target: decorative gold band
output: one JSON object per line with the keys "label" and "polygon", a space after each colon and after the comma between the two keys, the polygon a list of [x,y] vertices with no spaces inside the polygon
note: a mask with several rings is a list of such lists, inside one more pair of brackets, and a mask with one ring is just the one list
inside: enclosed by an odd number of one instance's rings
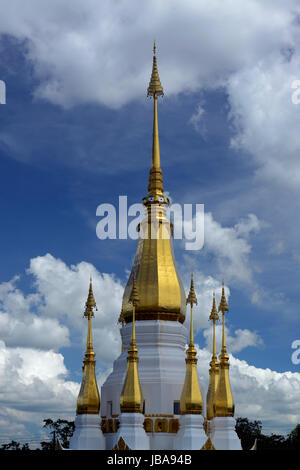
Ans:
{"label": "decorative gold band", "polygon": [[[174,418],[168,419],[164,416],[170,417],[173,415],[162,415],[155,419],[151,419],[151,417],[147,417],[144,421],[144,428],[147,433],[153,432],[158,433],[162,432],[175,434],[178,432],[180,424],[178,418]],[[116,433],[119,427],[119,419],[115,418],[114,419],[102,419],[101,426],[102,432],[106,434],[107,433]]]}
{"label": "decorative gold band", "polygon": [[[174,321],[178,321],[183,324],[185,320],[185,316],[181,315],[180,313],[164,312],[140,312],[136,311],[135,316],[135,320],[137,321],[148,320],[159,320]],[[129,324],[132,320],[132,315],[128,314],[130,315],[123,315],[124,321]]]}

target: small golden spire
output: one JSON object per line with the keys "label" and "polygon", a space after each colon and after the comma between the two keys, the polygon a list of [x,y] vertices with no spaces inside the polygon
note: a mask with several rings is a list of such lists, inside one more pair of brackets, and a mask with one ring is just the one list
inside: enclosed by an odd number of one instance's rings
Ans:
{"label": "small golden spire", "polygon": [[227,354],[225,338],[225,312],[228,312],[229,310],[225,294],[224,281],[222,284],[222,293],[218,310],[218,312],[222,311],[222,347],[221,352],[220,359],[223,358],[223,361],[228,362],[229,359]]}
{"label": "small golden spire", "polygon": [[216,308],[215,293],[213,293],[213,303],[211,313],[209,318],[213,323],[213,351],[211,360],[210,364],[209,375],[210,378],[209,383],[206,402],[206,419],[209,420],[213,419],[214,415],[214,406],[215,396],[218,384],[219,372],[219,364],[217,359],[216,348],[215,325],[216,321],[219,321],[219,316]]}
{"label": "small golden spire", "polygon": [[229,311],[228,305],[226,299],[225,292],[224,283],[223,281],[222,288],[222,293],[220,303],[218,310],[222,312],[222,343],[221,354],[219,355],[220,367],[219,378],[218,385],[215,397],[214,408],[214,416],[219,417],[234,416],[234,404],[231,389],[229,377],[229,359],[226,348],[225,333],[225,312]]}
{"label": "small golden spire", "polygon": [[186,352],[186,371],[185,380],[182,391],[180,401],[180,410],[181,414],[201,414],[203,406],[197,371],[197,352],[194,346],[193,333],[193,304],[197,305],[197,300],[194,288],[193,277],[192,275],[189,294],[186,301],[191,307],[190,337],[189,345]]}
{"label": "small golden spire", "polygon": [[215,330],[215,325],[216,321],[219,321],[219,316],[217,311],[216,308],[215,293],[213,293],[213,303],[211,313],[209,319],[209,320],[213,321],[213,354],[212,359],[217,363],[216,345]]}
{"label": "small golden spire", "polygon": [[190,289],[186,302],[186,304],[190,304],[191,306],[191,312],[190,331],[190,341],[189,346],[192,347],[194,346],[193,326],[193,306],[194,304],[197,305],[197,299],[194,288],[193,273],[191,276],[191,280]]}
{"label": "small golden spire", "polygon": [[90,278],[89,292],[85,307],[84,317],[87,317],[88,321],[87,343],[86,348],[85,357],[83,360],[83,376],[80,391],[78,396],[76,414],[98,414],[100,409],[100,397],[95,374],[95,354],[93,349],[92,336],[92,327],[91,320],[94,315],[93,309],[97,310],[97,308],[93,293],[92,284],[92,279]]}
{"label": "small golden spire", "polygon": [[133,309],[132,316],[132,334],[130,346],[128,349],[127,366],[127,371],[125,380],[120,399],[120,406],[121,412],[131,412],[142,413],[143,399],[139,377],[138,370],[138,350],[135,339],[135,309],[139,300],[135,276],[134,278],[132,291],[130,297],[130,301],[132,304]]}

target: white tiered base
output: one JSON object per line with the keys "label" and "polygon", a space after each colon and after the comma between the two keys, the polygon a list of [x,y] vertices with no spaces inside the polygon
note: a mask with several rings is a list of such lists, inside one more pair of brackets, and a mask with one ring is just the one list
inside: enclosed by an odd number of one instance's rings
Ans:
{"label": "white tiered base", "polygon": [[236,420],[232,417],[215,417],[213,420],[211,440],[216,450],[242,450],[240,439],[239,439],[235,430]]}
{"label": "white tiered base", "polygon": [[122,437],[125,443],[130,449],[135,450],[149,450],[149,438],[146,433],[143,426],[144,419],[144,415],[140,413],[122,413],[119,417],[120,423],[118,431],[115,435],[114,446],[118,443],[120,438]]}
{"label": "white tiered base", "polygon": [[186,414],[180,416],[180,429],[176,437],[174,444],[174,449],[183,450],[200,450],[207,440],[207,437],[204,430],[203,425],[204,420],[202,415],[196,414]]}
{"label": "white tiered base", "polygon": [[[176,321],[149,320],[136,322],[136,342],[138,349],[139,362],[138,367],[142,391],[145,402],[145,417],[154,418],[167,416],[174,417],[174,401],[179,401],[185,377],[185,349],[187,337],[187,328],[182,324]],[[102,387],[101,392],[101,415],[108,419],[113,416],[120,415],[120,397],[127,369],[127,351],[131,338],[132,326],[130,322],[121,329],[121,334],[124,346],[124,351],[114,363],[113,370]],[[149,433],[150,441],[150,449],[173,449],[176,434],[162,432],[158,433]],[[106,434],[107,449],[111,449],[115,440],[113,434]]]}
{"label": "white tiered base", "polygon": [[100,427],[100,414],[80,414],[76,415],[75,422],[75,430],[71,438],[70,443],[70,450],[105,450],[106,446],[105,439]]}

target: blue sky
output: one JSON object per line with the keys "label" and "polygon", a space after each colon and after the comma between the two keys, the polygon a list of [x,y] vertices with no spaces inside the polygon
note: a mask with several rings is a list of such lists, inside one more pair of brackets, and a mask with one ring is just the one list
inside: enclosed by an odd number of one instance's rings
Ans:
{"label": "blue sky", "polygon": [[[91,270],[93,275],[99,312],[95,322],[94,338],[99,382],[104,380],[120,347],[116,320],[120,312],[122,291],[135,254],[136,242],[132,240],[99,240],[96,235],[96,207],[102,203],[118,204],[118,195],[128,195],[128,204],[139,202],[146,193],[151,156],[152,102],[145,96],[151,71],[153,38],[158,42],[158,63],[165,96],[159,103],[159,125],[161,156],[165,187],[174,202],[205,204],[205,246],[200,252],[186,252],[181,241],[175,241],[175,256],[185,287],[193,270],[199,301],[196,320],[197,338],[201,352],[200,376],[206,396],[209,342],[208,318],[213,289],[219,292],[223,278],[229,295],[228,346],[232,355],[232,382],[238,415],[262,420],[265,432],[287,432],[300,422],[300,401],[295,400],[300,386],[299,366],[291,362],[291,342],[299,338],[299,190],[300,174],[299,107],[291,102],[291,84],[300,69],[299,46],[299,7],[296,2],[244,2],[243,8],[235,1],[188,1],[183,15],[181,2],[166,2],[164,9],[151,0],[153,16],[134,4],[87,1],[84,5],[76,1],[69,10],[68,2],[28,1],[27,10],[20,2],[12,0],[0,21],[0,79],[6,81],[7,105],[0,105],[0,201],[1,207],[0,256],[0,331],[3,386],[0,401],[0,441],[10,426],[12,439],[39,435],[42,418],[74,415],[85,339],[85,324],[82,315]],[[46,392],[44,401],[36,397],[36,385]],[[8,396],[12,380],[14,384],[12,398]]]}

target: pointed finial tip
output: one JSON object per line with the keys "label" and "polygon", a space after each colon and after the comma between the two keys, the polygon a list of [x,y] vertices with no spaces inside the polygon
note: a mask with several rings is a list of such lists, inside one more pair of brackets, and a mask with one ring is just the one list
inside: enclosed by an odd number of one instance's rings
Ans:
{"label": "pointed finial tip", "polygon": [[216,308],[215,293],[214,291],[213,293],[213,301],[211,313],[209,317],[209,320],[216,321],[220,320],[219,319],[218,313]]}
{"label": "pointed finial tip", "polygon": [[191,304],[192,307],[194,303],[196,306],[197,304],[197,298],[195,293],[194,286],[193,274],[192,273],[191,279],[190,288],[188,296],[186,300],[186,304]]}
{"label": "pointed finial tip", "polygon": [[94,316],[93,311],[94,308],[97,312],[98,310],[93,293],[92,282],[92,277],[90,274],[90,280],[89,291],[87,299],[85,306],[85,309],[84,316],[88,317],[90,316]]}
{"label": "pointed finial tip", "polygon": [[154,41],[153,52],[153,63],[152,72],[149,85],[147,91],[147,96],[151,96],[155,97],[162,96],[164,95],[163,88],[160,81],[157,65],[156,54],[156,41]]}
{"label": "pointed finial tip", "polygon": [[218,307],[218,312],[223,311],[221,312],[229,311],[228,305],[227,303],[225,291],[224,280],[222,282],[222,293],[219,308]]}

